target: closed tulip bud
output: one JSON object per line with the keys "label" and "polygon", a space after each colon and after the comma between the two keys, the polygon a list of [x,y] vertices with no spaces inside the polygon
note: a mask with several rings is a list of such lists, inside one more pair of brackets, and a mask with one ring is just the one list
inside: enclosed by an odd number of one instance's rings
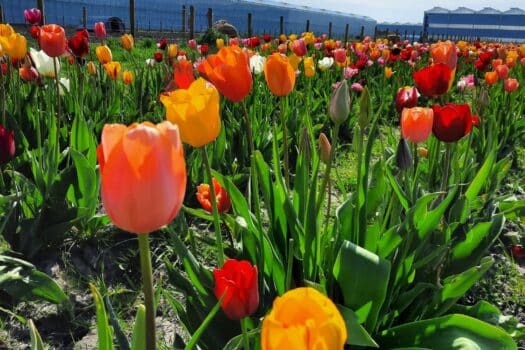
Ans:
{"label": "closed tulip bud", "polygon": [[347,337],[347,331],[345,322],[335,304],[327,297],[316,289],[309,287],[303,287],[290,290],[274,300],[272,310],[263,320],[261,334],[261,350],[304,350],[323,349],[340,350],[344,348]]}
{"label": "closed tulip bud", "polygon": [[408,145],[405,140],[401,138],[398,144],[398,145],[396,153],[396,164],[399,169],[403,171],[404,170],[409,169],[413,164],[413,160]]}
{"label": "closed tulip bud", "polygon": [[105,26],[104,22],[96,22],[94,25],[94,30],[96,37],[100,39],[104,39],[106,36],[107,35]]}
{"label": "closed tulip bud", "polygon": [[197,49],[197,43],[195,39],[190,39],[188,42],[188,46],[192,49]]}
{"label": "closed tulip bud", "polygon": [[502,64],[499,64],[501,65],[496,66],[495,70],[497,74],[499,79],[502,80],[507,79],[509,74],[509,69],[506,65]]}
{"label": "closed tulip bud", "polygon": [[504,80],[504,87],[505,91],[510,93],[513,92],[518,89],[519,85],[519,83],[517,79],[513,78],[509,78]]}
{"label": "closed tulip bud", "polygon": [[295,71],[287,58],[278,53],[275,53],[267,58],[264,68],[265,79],[270,90],[275,96],[286,96],[293,91],[295,84]]}
{"label": "closed tulip bud", "polygon": [[432,131],[433,123],[433,110],[430,108],[414,107],[412,108],[407,108],[403,109],[401,119],[401,129],[403,138],[413,143],[421,143],[428,139]]}
{"label": "closed tulip bud", "polygon": [[396,95],[395,101],[396,109],[400,114],[403,108],[411,108],[417,106],[418,99],[419,95],[417,89],[414,87],[407,86],[399,89]]}
{"label": "closed tulip bud", "polygon": [[113,60],[112,55],[112,53],[109,47],[105,45],[101,45],[96,48],[95,52],[98,59],[101,64],[105,64],[110,62]]}
{"label": "closed tulip bud", "polygon": [[[216,198],[217,209],[219,213],[224,213],[228,212],[231,206],[231,200],[229,195],[226,191],[214,177],[212,180],[214,187]],[[210,213],[212,213],[211,195],[210,186],[209,184],[202,184],[197,187],[197,192],[196,196],[198,201],[204,209]]]}
{"label": "closed tulip bud", "polygon": [[19,70],[19,74],[21,79],[27,82],[31,82],[37,80],[39,76],[38,72],[35,68],[31,66],[31,64],[29,60],[26,55],[26,58],[24,64]]}
{"label": "closed tulip bud", "polygon": [[176,58],[178,53],[178,48],[177,44],[169,44],[168,47],[168,56],[171,58]]}
{"label": "closed tulip bud", "polygon": [[104,63],[104,68],[107,74],[110,78],[110,79],[115,80],[119,77],[121,70],[121,66],[120,62],[114,61],[112,61],[105,64]]}
{"label": "closed tulip bud", "polygon": [[321,133],[319,137],[319,156],[322,162],[326,164],[328,164],[330,160],[331,149],[331,145],[327,137],[324,133]]}
{"label": "closed tulip bud", "polygon": [[38,39],[40,31],[40,27],[35,25],[33,25],[30,29],[30,36],[35,39]]}
{"label": "closed tulip bud", "polygon": [[224,39],[220,38],[217,38],[216,41],[216,45],[217,49],[220,49],[224,47]]}
{"label": "closed tulip bud", "polygon": [[121,36],[121,43],[124,49],[128,51],[130,51],[133,49],[134,45],[134,39],[132,35],[130,34],[125,34]]}
{"label": "closed tulip bud", "polygon": [[133,81],[133,73],[130,71],[124,71],[122,77],[123,82],[127,85],[130,85]]}
{"label": "closed tulip bud", "polygon": [[6,130],[4,126],[0,125],[0,166],[6,163],[14,157],[15,153],[15,145],[14,132]]}
{"label": "closed tulip bud", "polygon": [[392,77],[393,73],[393,71],[391,67],[385,67],[384,70],[385,77],[386,79],[390,79]]}
{"label": "closed tulip bud", "polygon": [[240,261],[232,259],[228,259],[224,264],[221,269],[215,269],[213,272],[215,282],[214,293],[218,300],[222,299],[221,307],[228,318],[232,320],[240,320],[252,314],[257,310],[259,303],[258,276],[257,266],[253,265],[247,261]]}
{"label": "closed tulip bud", "polygon": [[341,48],[340,48],[333,50],[333,55],[335,62],[340,63],[345,63],[347,57],[346,52],[346,50]]}
{"label": "closed tulip bud", "polygon": [[221,126],[221,122],[219,114],[219,94],[216,88],[200,77],[192,83],[188,89],[180,89],[161,95],[160,99],[166,109],[166,117],[173,123],[178,125],[180,129],[182,141],[194,147],[201,147],[215,140],[220,132]]}
{"label": "closed tulip bud", "polygon": [[90,75],[95,75],[97,74],[97,70],[96,66],[93,61],[89,61],[87,64],[87,68]]}
{"label": "closed tulip bud", "polygon": [[428,156],[428,149],[423,147],[419,147],[417,148],[418,154],[421,158],[427,158]]}
{"label": "closed tulip bud", "polygon": [[329,110],[329,115],[332,121],[337,125],[339,125],[345,121],[346,121],[350,112],[351,101],[347,81],[343,80],[337,87],[332,94],[330,101]]}
{"label": "closed tulip bud", "polygon": [[24,15],[25,19],[28,23],[32,25],[36,25],[40,24],[41,20],[41,11],[37,8],[30,8],[32,9],[28,9],[24,10]]}
{"label": "closed tulip bud", "polygon": [[485,88],[483,88],[481,89],[476,102],[477,110],[480,111],[486,107],[490,105],[490,95],[487,89]]}
{"label": "closed tulip bud", "polygon": [[158,63],[162,62],[163,60],[163,53],[161,52],[155,52],[154,55],[154,60]]}
{"label": "closed tulip bud", "polygon": [[147,122],[132,125],[128,127],[121,124],[106,124],[102,132],[101,143],[97,149],[98,161],[100,165],[102,203],[111,221],[118,227],[129,232],[139,234],[150,233],[170,223],[179,212],[184,198],[186,185],[186,169],[182,145],[179,134],[178,126],[166,121],[157,125]]}

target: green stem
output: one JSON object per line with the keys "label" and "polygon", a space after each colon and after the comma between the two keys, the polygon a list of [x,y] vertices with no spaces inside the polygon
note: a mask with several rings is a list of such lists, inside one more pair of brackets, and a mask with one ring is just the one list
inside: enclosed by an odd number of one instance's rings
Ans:
{"label": "green stem", "polygon": [[54,57],[53,60],[55,79],[56,84],[57,112],[57,141],[61,140],[60,139],[60,123],[61,117],[60,119],[61,111],[60,92],[59,79],[58,75],[57,62],[58,58]]}
{"label": "green stem", "polygon": [[154,299],[153,285],[152,270],[150,249],[149,238],[149,234],[139,234],[138,237],[142,276],[143,280],[143,289],[145,301],[146,313],[146,350],[155,350],[156,346],[155,318]]}
{"label": "green stem", "polygon": [[286,103],[286,98],[287,97],[283,96],[280,98],[281,106],[280,114],[283,137],[283,157],[284,173],[285,181],[287,188],[290,188],[290,179],[289,181],[290,176],[289,165],[288,152],[287,133],[285,113]]}
{"label": "green stem", "polygon": [[451,158],[451,150],[452,144],[448,143],[447,142],[445,149],[445,153],[444,168],[441,186],[440,185],[440,190],[441,192],[445,192],[447,190],[449,177]]}
{"label": "green stem", "polygon": [[291,288],[291,282],[292,272],[293,260],[294,242],[293,238],[290,238],[289,240],[287,256],[287,267],[285,285],[285,290],[290,290]]}
{"label": "green stem", "polygon": [[245,118],[247,136],[250,149],[250,153],[253,155],[255,148],[253,140],[252,128],[251,123],[245,101],[243,98],[242,104],[244,115],[244,120]]}
{"label": "green stem", "polygon": [[324,197],[324,195],[327,189],[327,184],[329,179],[333,161],[335,158],[336,149],[338,144],[338,138],[340,125],[336,123],[334,130],[333,139],[333,143],[331,148],[329,160],[326,166],[324,177],[321,186],[321,192],[317,200],[316,207],[316,213],[319,213]]}
{"label": "green stem", "polygon": [[213,218],[214,226],[216,237],[216,242],[218,258],[218,266],[222,267],[224,263],[224,252],[222,236],[220,225],[218,207],[217,209],[216,195],[215,190],[212,179],[211,167],[210,164],[207,151],[205,145],[200,149],[202,149],[205,166],[206,171],[209,181],[210,187],[211,201]]}
{"label": "green stem", "polygon": [[413,181],[414,181],[413,185],[413,189],[412,193],[413,203],[415,203],[417,199],[417,195],[418,191],[417,186],[418,188],[418,179],[419,175],[418,170],[419,157],[418,153],[417,144],[413,142],[413,151],[414,167],[413,171],[414,177]]}
{"label": "green stem", "polygon": [[240,320],[243,338],[243,344],[244,350],[250,350],[250,344],[247,329],[247,325],[248,317],[246,317]]}

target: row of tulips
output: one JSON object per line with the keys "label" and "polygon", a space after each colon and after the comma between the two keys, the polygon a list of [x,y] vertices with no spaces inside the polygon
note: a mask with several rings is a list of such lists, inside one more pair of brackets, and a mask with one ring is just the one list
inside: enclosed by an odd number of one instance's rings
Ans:
{"label": "row of tulips", "polygon": [[[146,67],[133,58],[134,41],[128,34],[120,38],[135,71],[121,74],[127,88],[118,83],[122,67],[104,42],[90,52],[88,32],[80,31],[68,41],[61,26],[49,25],[38,28],[39,54],[53,64],[55,95],[46,94],[21,71],[34,69],[46,80],[31,52],[30,59],[8,45],[20,39],[8,25],[0,25],[0,43],[10,61],[2,77],[2,92],[10,95],[2,107],[3,125],[12,125],[17,133],[4,130],[7,170],[0,188],[8,206],[23,209],[6,215],[4,238],[16,249],[31,257],[74,225],[87,229],[107,225],[96,216],[99,186],[105,213],[115,226],[138,235],[145,299],[144,317],[137,317],[138,348],[156,348],[154,288],[148,234],[164,230],[182,262],[185,273],[166,260],[171,288],[162,288],[162,295],[172,303],[191,336],[187,346],[213,350],[221,346],[270,349],[341,349],[346,345],[384,348],[454,346],[460,338],[481,348],[502,349],[517,348],[509,333],[518,338],[524,336],[504,323],[490,324],[476,308],[462,308],[456,302],[493,263],[484,253],[498,238],[506,216],[516,216],[523,203],[504,202],[496,193],[511,163],[497,154],[518,139],[525,128],[522,107],[514,102],[524,97],[518,82],[525,46],[454,42],[431,45],[366,40],[347,44],[308,33],[298,36],[241,40],[217,41],[217,53],[209,54],[209,48],[190,41],[186,51],[162,38]],[[203,266],[175,232],[187,219],[213,222],[217,269],[211,272]],[[346,132],[350,132],[357,173],[355,187],[338,178],[336,185],[343,201],[332,218],[332,172]],[[61,93],[59,59],[68,51],[74,58],[96,57],[106,74],[102,74],[92,59],[84,68],[80,59],[72,59],[70,94]],[[156,122],[105,124],[133,111],[146,112],[138,118]],[[183,206],[190,186],[204,211]],[[490,85],[485,70],[493,69],[504,86]],[[312,144],[321,128],[332,137],[320,136],[318,154]],[[173,301],[174,290],[186,294],[186,305]],[[18,185],[29,191],[27,197],[10,196]],[[478,79],[461,79],[453,90],[456,74],[474,74]],[[17,237],[14,233],[22,222],[33,229]],[[99,40],[105,40],[105,32],[100,24],[94,29]],[[65,217],[58,196],[67,193]],[[387,144],[381,152],[372,154],[375,143]],[[235,241],[227,245],[222,238],[226,230]],[[99,334],[107,334],[107,323],[99,322]],[[131,96],[128,108],[119,103],[126,95]],[[43,231],[42,221],[56,229]],[[113,341],[100,338],[100,347]],[[18,69],[24,85],[12,71]],[[22,93],[11,92],[10,87],[19,87]],[[392,126],[400,119],[401,131]],[[405,140],[414,145],[412,153]]]}

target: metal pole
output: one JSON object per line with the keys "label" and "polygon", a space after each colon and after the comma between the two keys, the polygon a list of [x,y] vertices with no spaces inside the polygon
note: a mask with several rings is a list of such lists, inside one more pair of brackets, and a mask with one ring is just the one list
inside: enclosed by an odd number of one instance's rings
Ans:
{"label": "metal pole", "polygon": [[37,8],[40,10],[41,14],[41,24],[44,25],[46,23],[45,18],[45,7],[44,0],[37,0]]}
{"label": "metal pole", "polygon": [[189,31],[190,39],[194,39],[194,34],[195,16],[195,9],[193,5],[191,5],[190,8],[189,27],[190,25]]}
{"label": "metal pole", "polygon": [[135,37],[135,0],[130,0],[129,7],[130,14],[129,12],[130,20],[130,32],[133,37]]}
{"label": "metal pole", "polygon": [[345,47],[346,49],[346,45],[348,41],[349,29],[349,25],[350,24],[346,23],[345,28],[345,35],[344,37]]}
{"label": "metal pole", "polygon": [[83,6],[82,10],[83,26],[85,30],[87,27],[87,7],[85,6]]}
{"label": "metal pole", "polygon": [[248,19],[247,17],[248,21],[247,25],[248,31],[248,37],[252,37],[252,31],[253,33],[252,26],[252,13],[248,13]]}
{"label": "metal pole", "polygon": [[184,5],[182,5],[182,32],[185,33],[186,33],[186,6]]}
{"label": "metal pole", "polygon": [[329,22],[328,37],[330,40],[332,37],[332,22]]}
{"label": "metal pole", "polygon": [[213,12],[212,8],[208,8],[207,17],[207,26],[209,30],[212,26],[213,18]]}
{"label": "metal pole", "polygon": [[307,19],[306,24],[306,32],[309,32],[310,30],[310,21],[311,20]]}
{"label": "metal pole", "polygon": [[284,17],[282,16],[280,16],[280,34],[284,34]]}

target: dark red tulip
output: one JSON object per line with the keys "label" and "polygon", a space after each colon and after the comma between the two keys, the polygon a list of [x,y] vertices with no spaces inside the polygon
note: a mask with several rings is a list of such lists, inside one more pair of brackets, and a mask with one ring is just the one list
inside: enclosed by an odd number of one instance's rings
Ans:
{"label": "dark red tulip", "polygon": [[272,38],[270,34],[264,34],[263,37],[264,42],[268,43],[269,42],[270,42]]}
{"label": "dark red tulip", "polygon": [[431,97],[439,96],[447,92],[449,88],[452,75],[452,71],[446,64],[436,64],[422,69],[413,73],[413,78],[418,89],[424,96]]}
{"label": "dark red tulip", "polygon": [[249,39],[248,46],[251,48],[255,48],[259,46],[260,46],[260,41],[259,37],[253,37]]}
{"label": "dark red tulip", "polygon": [[209,51],[209,46],[207,44],[204,44],[200,45],[200,51],[202,55],[206,55]]}
{"label": "dark red tulip", "polygon": [[465,136],[469,134],[472,128],[473,122],[476,117],[471,114],[470,106],[467,104],[454,104],[450,103],[443,106],[435,105],[433,106],[434,116],[433,128],[432,129],[434,136],[441,141],[449,143],[456,142]]}
{"label": "dark red tulip", "polygon": [[156,52],[155,54],[154,52],[154,57],[155,61],[159,63],[163,61],[163,54],[160,52]]}
{"label": "dark red tulip", "polygon": [[15,153],[15,144],[14,135],[13,131],[9,131],[0,124],[0,165],[5,164],[14,157]]}
{"label": "dark red tulip", "polygon": [[525,249],[523,246],[519,245],[513,245],[511,248],[511,252],[513,257],[517,259],[525,259]]}
{"label": "dark red tulip", "polygon": [[161,38],[157,44],[157,48],[161,50],[164,50],[167,46],[168,42],[166,38]]}
{"label": "dark red tulip", "polygon": [[84,30],[77,32],[75,36],[69,39],[68,43],[68,47],[71,53],[75,56],[80,58],[85,56],[89,54],[89,33],[84,28]]}
{"label": "dark red tulip", "polygon": [[215,283],[214,293],[218,300],[224,296],[221,306],[227,317],[233,320],[239,320],[254,313],[257,310],[259,302],[258,281],[258,276],[257,267],[252,265],[247,261],[239,261],[232,259],[226,261],[221,269],[215,269],[213,272]]}
{"label": "dark red tulip", "polygon": [[418,99],[419,95],[417,89],[414,87],[407,86],[399,89],[396,95],[395,101],[396,109],[400,114],[403,108],[411,108],[417,106]]}

